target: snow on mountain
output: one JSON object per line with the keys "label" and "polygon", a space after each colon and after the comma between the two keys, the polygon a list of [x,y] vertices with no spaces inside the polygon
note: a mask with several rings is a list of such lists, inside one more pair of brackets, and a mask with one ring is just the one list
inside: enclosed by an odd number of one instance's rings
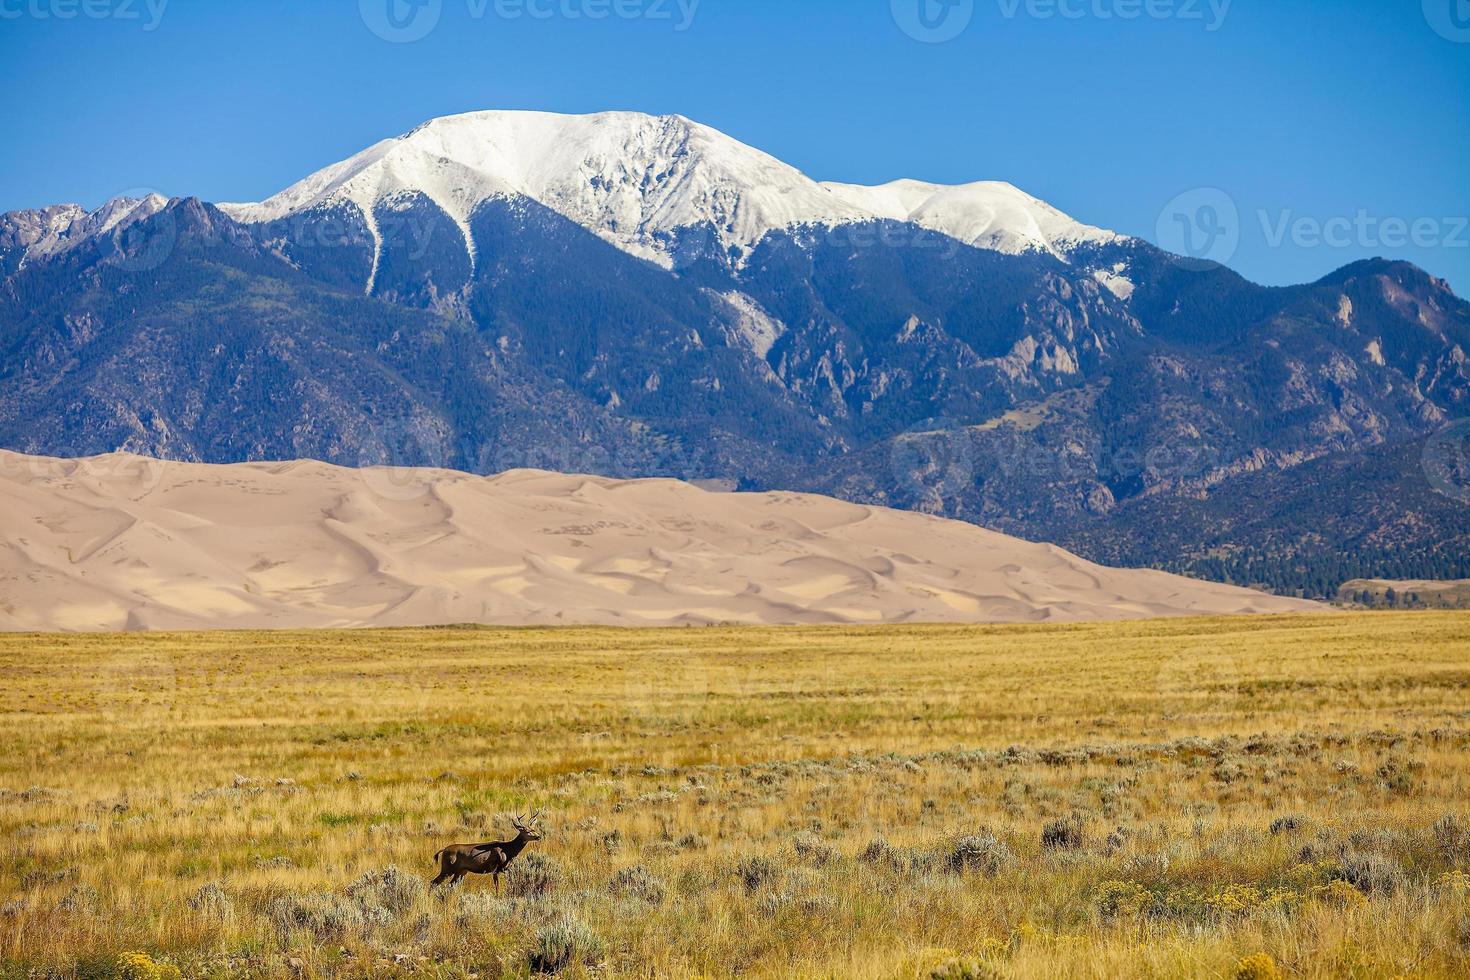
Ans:
{"label": "snow on mountain", "polygon": [[821,185],[841,200],[878,217],[907,222],[951,236],[972,246],[1014,254],[1040,249],[1062,257],[1069,247],[1081,244],[1103,244],[1120,239],[1120,235],[1080,223],[1046,203],[1005,182],[985,181],[953,186],[904,179],[877,186],[825,183]]}
{"label": "snow on mountain", "polygon": [[151,193],[142,198],[119,197],[109,200],[100,207],[84,216],[72,229],[72,236],[89,237],[104,234],[119,226],[149,217],[163,209],[168,203],[168,199],[159,194]]}
{"label": "snow on mountain", "polygon": [[59,205],[42,209],[10,212],[0,216],[0,248],[18,248],[23,251],[19,264],[22,268],[31,259],[56,255],[96,236],[105,234],[120,226],[155,214],[167,205],[168,199],[158,194],[149,194],[141,198],[115,197],[91,212],[76,204]]}
{"label": "snow on mountain", "polygon": [[475,207],[487,199],[520,195],[536,200],[630,252],[669,265],[667,236],[684,227],[712,226],[726,249],[747,250],[770,230],[798,224],[862,219],[862,215],[786,164],[714,130],[681,117],[619,112],[574,116],[535,112],[485,111],[435,119],[398,138],[379,143],[344,162],[325,169],[258,205],[221,205],[233,218],[250,223],[275,220],[313,207],[351,201],[370,217],[375,205],[415,191],[424,194],[453,219],[468,237],[468,220]]}
{"label": "snow on mountain", "polygon": [[1113,266],[1112,270],[1100,269],[1093,270],[1092,274],[1094,278],[1118,298],[1125,301],[1131,298],[1135,290],[1135,283],[1124,275],[1127,270],[1127,263],[1118,263]]}
{"label": "snow on mountain", "polygon": [[751,297],[737,290],[718,294],[725,302],[733,314],[732,323],[740,343],[761,359],[765,359],[776,342],[786,332],[786,326],[771,316]]}
{"label": "snow on mountain", "polygon": [[682,117],[621,112],[575,115],[514,111],[483,111],[439,118],[327,168],[258,204],[221,204],[229,215],[245,223],[273,221],[321,206],[355,204],[376,238],[375,207],[397,205],[414,193],[428,197],[461,228],[472,263],[475,257],[468,221],[478,204],[492,198],[524,196],[541,203],[631,253],[672,268],[672,235],[685,228],[710,228],[727,254],[737,263],[770,231],[802,225],[838,225],[884,218],[913,222],[977,246],[1015,253],[1038,248],[1061,256],[1070,244],[1115,240],[1119,236],[1080,223],[1006,183],[981,183],[951,187],[904,180],[874,188],[818,183],[791,166],[715,130]]}
{"label": "snow on mountain", "polygon": [[13,211],[0,216],[0,248],[13,248],[28,249],[36,247],[50,247],[63,237],[72,225],[87,214],[85,209],[75,204],[64,204],[38,209]]}

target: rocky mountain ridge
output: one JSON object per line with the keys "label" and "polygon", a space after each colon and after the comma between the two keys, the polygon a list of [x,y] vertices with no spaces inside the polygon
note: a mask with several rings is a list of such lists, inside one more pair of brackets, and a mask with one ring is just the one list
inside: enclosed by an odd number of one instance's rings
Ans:
{"label": "rocky mountain ridge", "polygon": [[[1470,575],[1441,567],[1466,527],[1464,483],[1429,476],[1424,455],[1458,457],[1457,422],[1470,414],[1470,308],[1442,282],[1403,262],[1358,262],[1312,284],[1275,289],[1025,205],[989,225],[968,191],[915,185],[841,191],[678,117],[501,119],[483,144],[484,120],[439,121],[368,151],[259,206],[217,206],[190,198],[119,205],[95,216],[64,208],[0,216],[0,445],[34,454],[85,455],[119,449],[203,462],[310,457],[342,464],[440,465],[484,473],[525,466],[619,477],[670,476],[759,489],[801,489],[962,519],[1101,556],[1225,577],[1251,573],[1279,589],[1312,591],[1331,559],[1366,534],[1410,566],[1397,577]],[[524,192],[537,141],[570,128],[584,137],[535,172],[540,200]],[[1395,492],[1352,506],[1366,473]],[[500,174],[511,191],[486,194],[486,173]],[[474,174],[432,162],[450,160],[478,158]],[[1307,500],[1293,473],[1320,473]],[[394,163],[407,146],[420,171]]]}

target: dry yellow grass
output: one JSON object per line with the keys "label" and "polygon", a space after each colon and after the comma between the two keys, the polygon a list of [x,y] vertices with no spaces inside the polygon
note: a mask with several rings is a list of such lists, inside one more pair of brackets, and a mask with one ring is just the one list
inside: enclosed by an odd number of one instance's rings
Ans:
{"label": "dry yellow grass", "polygon": [[[522,976],[566,953],[566,975],[639,976],[1002,977],[1467,976],[1470,963],[1470,615],[1426,613],[1176,621],[1061,627],[612,630],[425,630],[337,633],[0,637],[0,976],[167,977],[170,962],[189,977]],[[420,891],[440,845],[488,838],[497,812],[544,805],[549,833],[498,900],[483,879],[433,898]]]}

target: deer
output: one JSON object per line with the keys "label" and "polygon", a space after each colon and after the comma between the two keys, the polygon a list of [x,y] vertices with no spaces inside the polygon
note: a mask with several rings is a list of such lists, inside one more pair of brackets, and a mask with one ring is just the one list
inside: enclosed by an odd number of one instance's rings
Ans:
{"label": "deer", "polygon": [[448,880],[454,886],[467,874],[492,874],[496,895],[500,890],[500,877],[529,843],[542,840],[544,835],[538,824],[542,811],[534,810],[529,818],[519,815],[510,818],[509,822],[517,834],[514,838],[504,841],[494,841],[476,844],[458,844],[447,846],[435,854],[434,859],[439,867],[439,873],[429,887],[433,888]]}

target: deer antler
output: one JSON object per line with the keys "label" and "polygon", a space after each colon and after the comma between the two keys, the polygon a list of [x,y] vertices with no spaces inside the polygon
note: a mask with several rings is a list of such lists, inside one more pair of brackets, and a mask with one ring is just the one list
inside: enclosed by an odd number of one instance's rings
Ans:
{"label": "deer antler", "polygon": [[540,809],[533,809],[529,817],[524,814],[504,815],[514,829],[518,831],[534,829],[544,811]]}

